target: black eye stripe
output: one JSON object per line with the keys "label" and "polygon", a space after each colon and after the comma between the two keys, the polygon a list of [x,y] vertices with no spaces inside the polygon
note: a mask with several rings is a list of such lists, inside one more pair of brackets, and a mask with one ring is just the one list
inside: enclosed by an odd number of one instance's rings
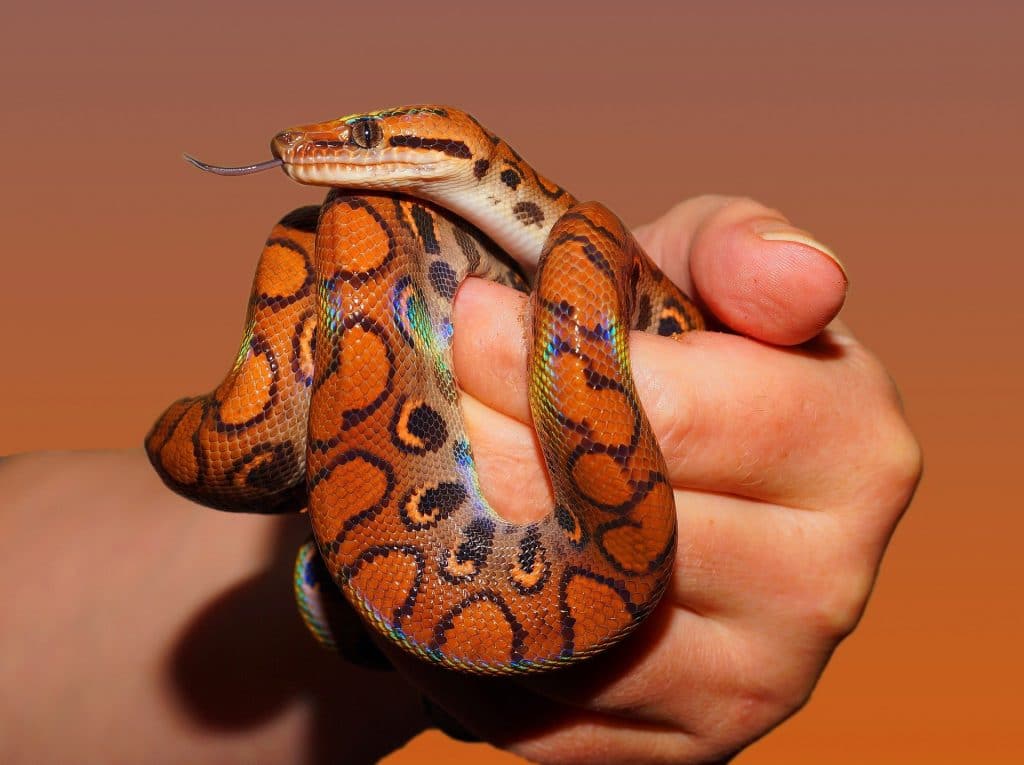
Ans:
{"label": "black eye stripe", "polygon": [[353,122],[350,126],[350,141],[361,148],[373,148],[380,142],[383,136],[380,121],[374,118],[365,118]]}
{"label": "black eye stripe", "polygon": [[464,159],[472,159],[472,154],[468,146],[464,142],[447,138],[424,137],[412,135],[395,135],[390,138],[390,145],[397,147],[419,148],[438,151],[451,156]]}

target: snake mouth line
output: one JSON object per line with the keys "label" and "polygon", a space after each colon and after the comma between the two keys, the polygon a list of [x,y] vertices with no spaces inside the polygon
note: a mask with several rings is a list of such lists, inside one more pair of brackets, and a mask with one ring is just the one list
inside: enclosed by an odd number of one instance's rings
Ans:
{"label": "snake mouth line", "polygon": [[437,167],[433,164],[423,164],[412,162],[393,161],[389,162],[368,163],[346,162],[312,158],[307,159],[297,158],[295,160],[283,162],[284,170],[298,172],[341,173],[359,173],[367,175],[388,174],[397,171],[411,171],[418,174],[430,174]]}
{"label": "snake mouth line", "polygon": [[431,175],[435,169],[434,165],[398,161],[368,164],[341,162],[318,158],[295,158],[289,162],[279,157],[261,162],[243,166],[220,166],[205,162],[186,153],[182,155],[187,162],[202,171],[225,176],[249,175],[280,167],[291,176],[304,176],[320,180],[329,175],[355,172],[365,176],[387,175],[396,171],[411,171],[418,175]]}

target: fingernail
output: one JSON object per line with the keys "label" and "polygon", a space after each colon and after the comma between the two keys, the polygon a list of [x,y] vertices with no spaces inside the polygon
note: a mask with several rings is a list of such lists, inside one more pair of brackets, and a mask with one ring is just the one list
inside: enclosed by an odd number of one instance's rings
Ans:
{"label": "fingernail", "polygon": [[790,229],[785,230],[763,231],[758,234],[763,240],[772,241],[784,241],[806,245],[820,252],[835,262],[842,272],[844,277],[848,279],[848,275],[845,266],[832,250],[803,232]]}

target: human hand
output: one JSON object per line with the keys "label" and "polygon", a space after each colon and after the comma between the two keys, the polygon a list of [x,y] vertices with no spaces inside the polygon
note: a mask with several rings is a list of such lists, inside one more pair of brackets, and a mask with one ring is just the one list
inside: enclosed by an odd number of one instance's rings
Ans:
{"label": "human hand", "polygon": [[[596,659],[546,675],[509,681],[463,677],[402,656],[392,656],[401,670],[468,730],[530,759],[549,762],[703,762],[726,759],[802,706],[838,642],[853,629],[866,603],[885,546],[916,485],[921,469],[920,451],[904,419],[897,392],[882,366],[834,319],[845,297],[846,279],[840,268],[779,214],[749,200],[702,196],[684,203],[637,233],[641,243],[674,281],[699,298],[722,325],[740,334],[696,333],[674,340],[634,332],[631,350],[638,391],[666,458],[678,510],[679,542],[673,582],[657,610],[627,641]],[[467,421],[485,492],[499,513],[515,521],[540,517],[552,504],[529,414],[523,320],[527,299],[501,286],[470,280],[456,299],[456,358]],[[474,363],[485,352],[490,364]]]}
{"label": "human hand", "polygon": [[[752,202],[702,197],[683,204],[640,233],[643,242],[672,278],[705,301],[725,324],[763,342],[723,333],[699,333],[674,341],[639,333],[631,339],[638,390],[667,457],[679,511],[680,541],[674,584],[655,613],[623,644],[585,663],[536,678],[501,681],[464,677],[400,655],[391,657],[404,672],[474,732],[532,759],[554,762],[694,762],[726,758],[802,705],[837,642],[853,627],[862,609],[882,552],[920,471],[920,458],[889,380],[877,362],[835,322],[811,344],[793,350],[766,345],[798,342],[815,335],[841,307],[846,285],[834,264],[805,246],[757,240],[753,232],[779,219]],[[0,703],[26,725],[0,751],[32,751],[34,761],[102,752],[107,759],[137,759],[146,751],[195,762],[221,762],[230,750],[281,760],[310,749],[333,757],[341,734],[353,759],[375,759],[419,730],[418,701],[402,682],[327,660],[300,627],[287,585],[295,544],[309,531],[304,517],[231,516],[198,508],[165,490],[141,453],[28,455],[3,465],[5,586],[4,657],[0,673],[18,693]],[[536,517],[551,507],[527,409],[521,296],[472,279],[456,301],[456,361],[482,484],[498,510],[509,518]],[[311,700],[310,720],[297,713],[278,720],[270,711],[289,707],[296,697]],[[76,651],[40,651],[74,634]],[[116,725],[132,735],[102,737]],[[475,363],[482,349],[493,363]]]}

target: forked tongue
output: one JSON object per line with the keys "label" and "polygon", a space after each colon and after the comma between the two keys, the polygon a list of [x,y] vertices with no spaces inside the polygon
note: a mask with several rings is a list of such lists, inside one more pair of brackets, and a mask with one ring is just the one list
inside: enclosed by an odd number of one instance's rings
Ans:
{"label": "forked tongue", "polygon": [[203,171],[221,175],[229,176],[244,175],[262,172],[273,168],[282,166],[283,162],[280,158],[276,158],[262,162],[245,166],[235,167],[226,167],[209,164],[202,161],[186,153],[187,154],[183,154],[184,159],[197,168]]}

